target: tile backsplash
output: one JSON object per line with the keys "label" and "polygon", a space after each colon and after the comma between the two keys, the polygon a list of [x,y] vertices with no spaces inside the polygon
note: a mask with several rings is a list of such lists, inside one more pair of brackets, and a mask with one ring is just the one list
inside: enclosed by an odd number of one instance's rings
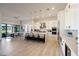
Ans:
{"label": "tile backsplash", "polygon": [[65,30],[65,35],[68,37],[78,37],[78,30]]}

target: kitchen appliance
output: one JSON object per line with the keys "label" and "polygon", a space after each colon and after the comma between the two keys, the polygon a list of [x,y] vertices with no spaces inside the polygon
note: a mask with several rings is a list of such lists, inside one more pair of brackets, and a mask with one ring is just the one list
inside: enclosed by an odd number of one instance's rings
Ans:
{"label": "kitchen appliance", "polygon": [[56,34],[55,35],[57,34],[57,30],[56,27],[52,27],[52,34]]}

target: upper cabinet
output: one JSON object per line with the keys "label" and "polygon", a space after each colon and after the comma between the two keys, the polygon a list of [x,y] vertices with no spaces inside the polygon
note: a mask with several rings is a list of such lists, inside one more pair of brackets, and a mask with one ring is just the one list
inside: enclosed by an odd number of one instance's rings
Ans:
{"label": "upper cabinet", "polygon": [[77,4],[68,4],[65,9],[65,29],[73,29],[73,30],[78,28],[78,24],[79,14],[79,10],[78,12],[79,5]]}

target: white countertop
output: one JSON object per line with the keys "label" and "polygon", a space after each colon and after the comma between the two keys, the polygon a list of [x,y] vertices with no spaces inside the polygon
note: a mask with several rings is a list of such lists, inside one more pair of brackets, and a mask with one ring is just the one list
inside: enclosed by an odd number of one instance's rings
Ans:
{"label": "white countertop", "polygon": [[64,36],[63,37],[64,41],[68,46],[72,51],[73,49],[73,51],[77,56],[78,54],[78,42],[75,38]]}

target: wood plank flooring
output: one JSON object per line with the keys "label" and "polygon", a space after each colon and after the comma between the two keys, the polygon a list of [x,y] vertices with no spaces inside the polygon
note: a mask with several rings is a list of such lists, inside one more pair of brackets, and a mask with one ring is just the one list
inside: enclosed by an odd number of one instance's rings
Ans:
{"label": "wood plank flooring", "polygon": [[34,41],[23,40],[21,37],[16,38],[12,39],[13,38],[2,39],[0,42],[0,56],[62,56],[62,53],[60,47],[59,47],[57,39],[54,37],[48,37],[47,41],[45,43]]}

